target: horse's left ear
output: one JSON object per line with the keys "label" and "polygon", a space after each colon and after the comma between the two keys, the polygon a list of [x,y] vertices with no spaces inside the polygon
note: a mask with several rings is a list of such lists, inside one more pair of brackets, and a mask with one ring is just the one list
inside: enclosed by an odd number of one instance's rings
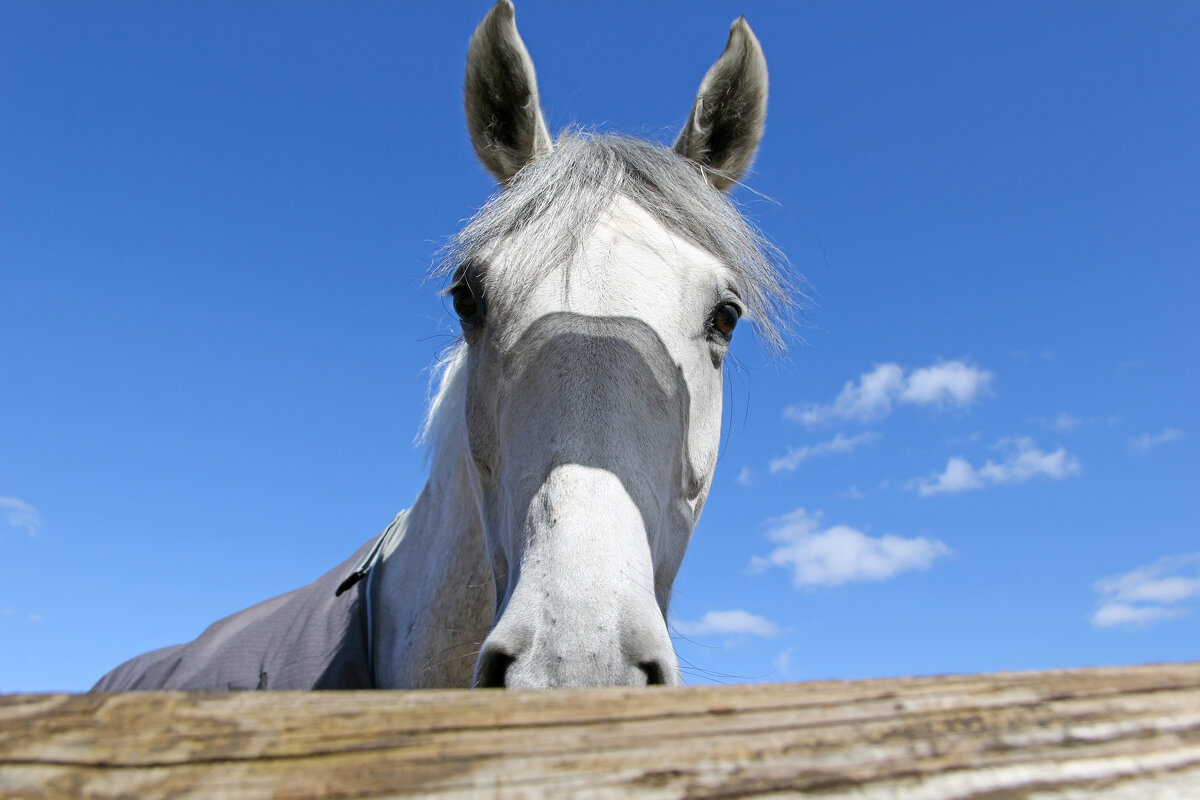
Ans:
{"label": "horse's left ear", "polygon": [[743,17],[733,22],[724,52],[704,76],[687,122],[674,145],[674,151],[703,165],[710,182],[719,190],[726,191],[750,166],[764,130],[768,91],[767,67],[760,44]]}
{"label": "horse's left ear", "polygon": [[470,41],[464,92],[464,103],[470,136],[479,159],[502,183],[506,183],[527,163],[535,158],[549,154],[552,149],[551,138],[541,112],[533,63],[517,31],[513,4],[508,0],[499,0],[476,29]]}

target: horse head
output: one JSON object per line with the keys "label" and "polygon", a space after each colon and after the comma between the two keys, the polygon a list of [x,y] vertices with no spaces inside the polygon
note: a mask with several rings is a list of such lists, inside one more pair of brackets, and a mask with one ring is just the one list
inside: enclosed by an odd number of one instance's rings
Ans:
{"label": "horse head", "polygon": [[465,111],[473,148],[503,186],[450,245],[448,290],[464,334],[455,365],[471,483],[496,593],[495,620],[478,656],[475,685],[517,687],[677,684],[679,671],[665,621],[672,584],[707,496],[716,466],[721,429],[723,365],[740,318],[757,316],[770,333],[772,303],[781,302],[781,284],[760,239],[722,194],[748,169],[762,133],[767,94],[766,66],[759,43],[743,18],[734,22],[724,52],[705,76],[673,150],[622,137],[568,133],[553,141],[541,112],[533,63],[516,29],[512,3],[501,0],[480,24],[470,42],[465,85]]}

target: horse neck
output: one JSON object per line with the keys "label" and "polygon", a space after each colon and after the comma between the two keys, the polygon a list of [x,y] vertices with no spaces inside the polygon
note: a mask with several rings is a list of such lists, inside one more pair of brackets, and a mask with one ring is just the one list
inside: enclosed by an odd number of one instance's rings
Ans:
{"label": "horse neck", "polygon": [[377,677],[382,688],[440,688],[469,687],[472,682],[477,653],[494,620],[495,591],[466,463],[465,446],[435,448],[429,481],[405,516],[402,533],[381,559],[378,576]]}

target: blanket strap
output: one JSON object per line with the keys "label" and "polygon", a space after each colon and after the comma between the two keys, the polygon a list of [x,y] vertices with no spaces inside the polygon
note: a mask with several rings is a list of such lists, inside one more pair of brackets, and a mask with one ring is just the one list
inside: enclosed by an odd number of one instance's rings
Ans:
{"label": "blanket strap", "polygon": [[339,585],[335,592],[335,597],[339,596],[356,584],[370,572],[376,561],[389,535],[395,527],[401,515],[399,515],[376,539],[374,543],[364,556],[360,559],[351,572]]}

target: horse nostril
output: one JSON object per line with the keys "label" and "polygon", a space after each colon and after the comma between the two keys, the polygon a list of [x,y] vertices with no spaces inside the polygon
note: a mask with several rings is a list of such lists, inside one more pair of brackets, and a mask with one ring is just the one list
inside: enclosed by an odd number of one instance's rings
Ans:
{"label": "horse nostril", "polygon": [[662,664],[657,660],[639,662],[638,667],[646,674],[646,685],[666,685],[666,674]]}
{"label": "horse nostril", "polygon": [[497,648],[489,648],[482,655],[478,666],[475,684],[477,688],[504,688],[506,684],[506,673],[511,664],[515,661],[515,657],[504,651]]}

